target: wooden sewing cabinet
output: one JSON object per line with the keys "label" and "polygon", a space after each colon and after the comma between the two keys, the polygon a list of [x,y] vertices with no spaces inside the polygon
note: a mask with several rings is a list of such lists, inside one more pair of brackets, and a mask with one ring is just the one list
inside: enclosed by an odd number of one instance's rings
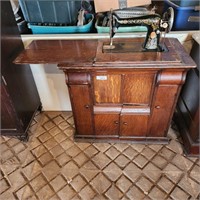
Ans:
{"label": "wooden sewing cabinet", "polygon": [[[165,38],[165,44],[167,51],[163,52],[104,52],[101,47],[108,41],[100,40],[43,40],[33,41],[25,51],[21,53],[15,61],[15,63],[30,63],[34,64],[41,63],[56,63],[61,70],[65,73],[66,81],[69,90],[76,130],[74,137],[76,140],[89,141],[105,141],[103,142],[123,141],[149,143],[168,143],[167,134],[177,101],[181,88],[184,83],[187,71],[191,68],[195,68],[195,63],[185,51],[177,39],[172,39]],[[114,39],[115,43],[123,41],[130,45],[136,43],[142,45],[144,38],[136,38],[134,39]]]}

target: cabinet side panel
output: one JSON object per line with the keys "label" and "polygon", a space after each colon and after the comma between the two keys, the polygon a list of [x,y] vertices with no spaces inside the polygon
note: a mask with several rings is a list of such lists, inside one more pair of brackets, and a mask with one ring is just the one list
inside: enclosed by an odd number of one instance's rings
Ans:
{"label": "cabinet side panel", "polygon": [[151,136],[160,137],[166,136],[167,130],[168,132],[168,128],[171,118],[172,114],[174,111],[174,106],[177,98],[177,94],[179,90],[179,85],[162,85],[158,87],[156,94],[156,98],[152,109],[152,113],[150,121],[150,134],[147,136],[153,137]]}
{"label": "cabinet side panel", "polygon": [[124,103],[141,104],[149,105],[151,100],[153,84],[154,84],[154,80],[155,74],[146,74],[140,73],[142,74],[132,74],[126,75],[124,76],[123,85],[123,101]]}
{"label": "cabinet side panel", "polygon": [[5,86],[1,83],[1,127],[1,131],[6,129],[11,130],[17,130],[16,118],[12,104],[10,101],[8,93],[7,94]]}
{"label": "cabinet side panel", "polygon": [[69,87],[71,100],[74,118],[75,120],[76,130],[78,135],[92,135],[93,133],[92,114],[92,104],[90,100],[90,93],[89,86],[87,85],[70,85]]}
{"label": "cabinet side panel", "polygon": [[186,82],[181,91],[180,98],[179,96],[178,106],[180,110],[182,116],[186,126],[189,130],[189,132],[193,140],[195,141],[198,139],[199,135],[199,89],[199,79],[198,75],[194,69],[193,69],[189,71],[187,77]]}

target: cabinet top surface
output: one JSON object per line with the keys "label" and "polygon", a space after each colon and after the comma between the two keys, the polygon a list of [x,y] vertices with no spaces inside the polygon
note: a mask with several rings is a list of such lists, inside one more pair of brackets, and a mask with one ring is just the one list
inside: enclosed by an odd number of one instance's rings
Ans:
{"label": "cabinet top surface", "polygon": [[[109,41],[107,40],[40,40],[35,40],[13,61],[17,64],[21,64],[25,63],[32,64],[44,64],[53,63],[58,64],[59,69],[73,69],[100,68],[104,67],[111,68],[176,68],[194,68],[195,64],[191,58],[186,52],[182,46],[177,39],[173,38],[165,38],[165,44],[167,51],[163,52],[143,52],[135,50],[134,51],[118,52],[103,52],[103,45]],[[144,38],[140,38],[124,39],[114,39],[114,44],[125,43],[130,44],[129,46],[136,44],[142,45]]]}

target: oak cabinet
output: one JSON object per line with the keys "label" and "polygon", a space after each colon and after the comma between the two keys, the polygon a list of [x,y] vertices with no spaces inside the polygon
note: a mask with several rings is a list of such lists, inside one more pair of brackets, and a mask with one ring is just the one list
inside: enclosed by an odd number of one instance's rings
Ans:
{"label": "oak cabinet", "polygon": [[97,70],[93,69],[86,72],[80,72],[80,70],[71,72],[67,71],[66,74],[66,78],[69,89],[76,126],[75,139],[102,139],[126,140],[147,141],[152,141],[156,139],[162,142],[166,142],[167,140],[166,136],[180,88],[183,82],[185,71],[181,70],[176,71],[162,70],[137,70],[127,71],[118,69],[112,70]]}
{"label": "oak cabinet", "polygon": [[[46,41],[40,40],[32,42],[26,51],[22,52],[15,61],[17,63],[44,63],[57,63],[59,69],[64,71],[71,101],[75,124],[75,132],[74,136],[75,140],[92,141],[103,141],[107,142],[118,141],[123,141],[149,143],[167,143],[167,133],[181,88],[184,83],[187,72],[190,68],[195,68],[195,64],[191,58],[185,51],[177,39],[171,38],[165,38],[165,52],[146,52],[136,51],[132,52],[124,51],[111,51],[104,52],[103,45],[109,41],[105,39],[95,40],[62,40]],[[140,48],[145,39],[141,38],[133,38],[131,39],[119,38],[112,41],[115,43],[124,44],[124,46],[139,45]],[[57,52],[55,56],[52,56],[52,49]]]}

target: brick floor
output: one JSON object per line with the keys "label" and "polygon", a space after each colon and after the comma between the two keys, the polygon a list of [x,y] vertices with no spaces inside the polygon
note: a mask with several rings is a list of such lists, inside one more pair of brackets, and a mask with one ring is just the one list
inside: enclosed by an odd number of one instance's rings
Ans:
{"label": "brick floor", "polygon": [[156,145],[113,143],[77,143],[73,141],[74,124],[73,117],[71,112],[43,112],[37,114],[33,121],[29,131],[30,138],[28,142],[22,142],[15,138],[3,137],[0,138],[1,163],[0,170],[0,199],[11,200],[17,199],[20,200],[30,199],[47,200],[91,200],[96,199],[100,200],[107,199],[113,200],[122,199],[134,199],[138,200],[142,199],[159,200],[168,199],[179,200],[190,199],[195,200],[200,198],[200,163],[199,159],[192,157],[187,157],[183,154],[183,150],[178,133],[170,129],[168,136],[171,142],[167,145]]}

